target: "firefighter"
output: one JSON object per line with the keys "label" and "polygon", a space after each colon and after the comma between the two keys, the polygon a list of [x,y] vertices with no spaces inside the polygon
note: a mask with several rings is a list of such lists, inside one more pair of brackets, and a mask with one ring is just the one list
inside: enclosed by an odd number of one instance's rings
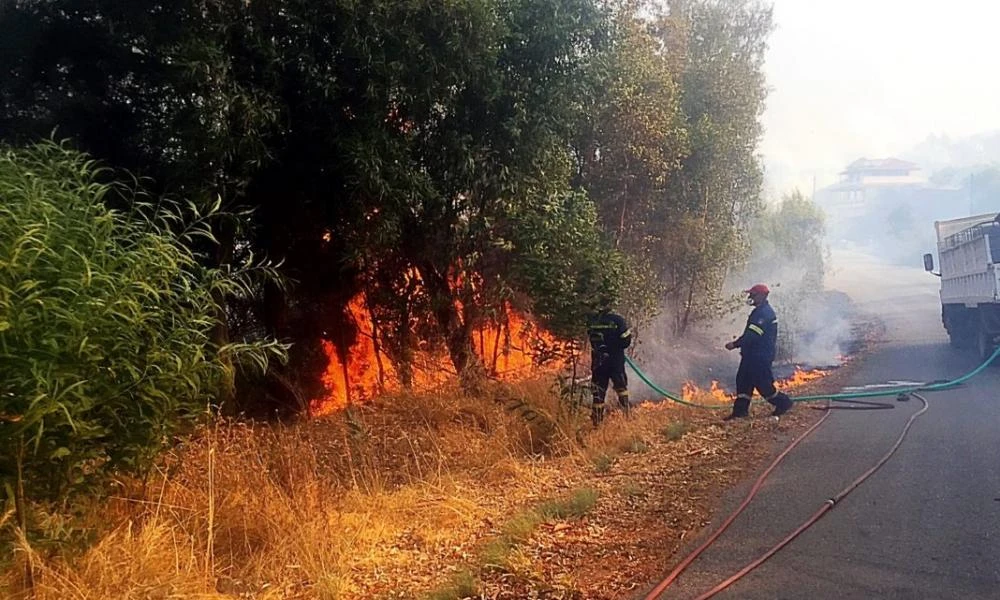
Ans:
{"label": "firefighter", "polygon": [[766,401],[774,406],[773,416],[780,416],[792,408],[794,402],[786,395],[775,388],[771,362],[775,359],[778,320],[768,301],[769,289],[765,284],[757,284],[744,292],[748,295],[748,303],[754,307],[748,319],[745,330],[739,338],[727,343],[725,347],[728,351],[739,347],[742,355],[736,378],[736,387],[737,393],[732,412],[725,420],[729,420],[749,416],[749,408],[755,388]]}
{"label": "firefighter", "polygon": [[630,407],[625,368],[625,349],[631,345],[633,332],[623,317],[613,312],[607,307],[608,303],[602,303],[602,310],[588,318],[588,337],[591,347],[591,365],[593,400],[591,418],[596,427],[603,419],[605,408],[605,399],[609,382],[613,384],[620,405],[627,415]]}

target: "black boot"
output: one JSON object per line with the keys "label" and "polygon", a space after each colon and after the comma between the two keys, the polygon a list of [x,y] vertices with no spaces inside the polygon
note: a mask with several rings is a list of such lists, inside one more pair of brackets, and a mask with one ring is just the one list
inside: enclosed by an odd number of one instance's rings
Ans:
{"label": "black boot", "polygon": [[782,392],[778,392],[774,397],[772,403],[775,407],[772,413],[772,416],[779,416],[784,414],[790,410],[793,406],[793,402],[790,397]]}
{"label": "black boot", "polygon": [[739,418],[745,418],[749,416],[750,399],[746,398],[738,397],[734,401],[732,413],[723,419],[727,421]]}
{"label": "black boot", "polygon": [[591,418],[592,422],[595,427],[599,426],[603,420],[604,416],[604,412],[605,406],[603,402],[599,403],[594,403],[592,406],[592,411]]}
{"label": "black boot", "polygon": [[630,407],[631,409],[630,398],[627,391],[623,393],[618,393],[618,401],[621,408],[625,416],[628,417],[630,416]]}

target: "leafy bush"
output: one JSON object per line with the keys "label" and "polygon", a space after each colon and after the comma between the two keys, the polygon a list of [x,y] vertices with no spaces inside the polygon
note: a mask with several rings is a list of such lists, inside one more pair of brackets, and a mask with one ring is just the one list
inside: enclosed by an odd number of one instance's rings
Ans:
{"label": "leafy bush", "polygon": [[[247,272],[206,268],[193,247],[208,247],[213,240],[207,216],[192,207],[163,201],[154,206],[125,185],[104,183],[110,174],[83,155],[56,143],[44,143],[25,149],[0,149],[0,485],[8,502],[15,499],[21,527],[25,526],[25,499],[63,499],[68,492],[92,489],[113,474],[141,471],[182,426],[203,415],[218,392],[231,381],[233,365],[248,361],[261,368],[284,351],[275,343],[241,343],[219,347],[211,341],[224,298],[248,291]],[[106,202],[113,198],[129,212],[109,209]]]}

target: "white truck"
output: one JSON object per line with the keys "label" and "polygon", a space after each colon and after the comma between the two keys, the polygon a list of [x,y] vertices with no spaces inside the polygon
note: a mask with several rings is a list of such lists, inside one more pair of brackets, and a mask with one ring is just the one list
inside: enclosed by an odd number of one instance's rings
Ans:
{"label": "white truck", "polygon": [[[983,360],[992,354],[1000,331],[1000,216],[996,212],[980,215],[935,222],[940,270],[941,286],[942,320],[954,348],[973,348]],[[933,273],[934,261],[931,253],[923,256],[925,269]]]}

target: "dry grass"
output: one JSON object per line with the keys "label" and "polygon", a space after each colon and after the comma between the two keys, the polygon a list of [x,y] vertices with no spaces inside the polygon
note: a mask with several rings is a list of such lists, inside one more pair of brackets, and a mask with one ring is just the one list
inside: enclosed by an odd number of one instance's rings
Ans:
{"label": "dry grass", "polygon": [[690,425],[685,421],[675,421],[670,423],[660,431],[661,433],[666,440],[671,441],[675,441],[680,440],[689,429]]}
{"label": "dry grass", "polygon": [[[17,551],[20,565],[30,559],[36,575],[35,597],[41,599],[186,598],[332,599],[416,597],[460,598],[474,593],[477,573],[496,561],[516,568],[518,549],[543,521],[580,518],[597,502],[593,490],[568,491],[568,481],[581,474],[592,474],[597,461],[644,451],[673,419],[671,411],[656,406],[639,411],[628,421],[613,413],[598,432],[592,431],[587,413],[563,407],[547,380],[496,388],[496,398],[471,400],[450,391],[434,395],[390,397],[378,406],[359,407],[325,419],[289,425],[266,426],[236,423],[215,426],[168,454],[154,483],[97,505],[82,525],[98,533],[98,541],[82,552],[44,557],[22,543]],[[14,595],[22,569],[15,565],[0,582],[0,594]]]}

